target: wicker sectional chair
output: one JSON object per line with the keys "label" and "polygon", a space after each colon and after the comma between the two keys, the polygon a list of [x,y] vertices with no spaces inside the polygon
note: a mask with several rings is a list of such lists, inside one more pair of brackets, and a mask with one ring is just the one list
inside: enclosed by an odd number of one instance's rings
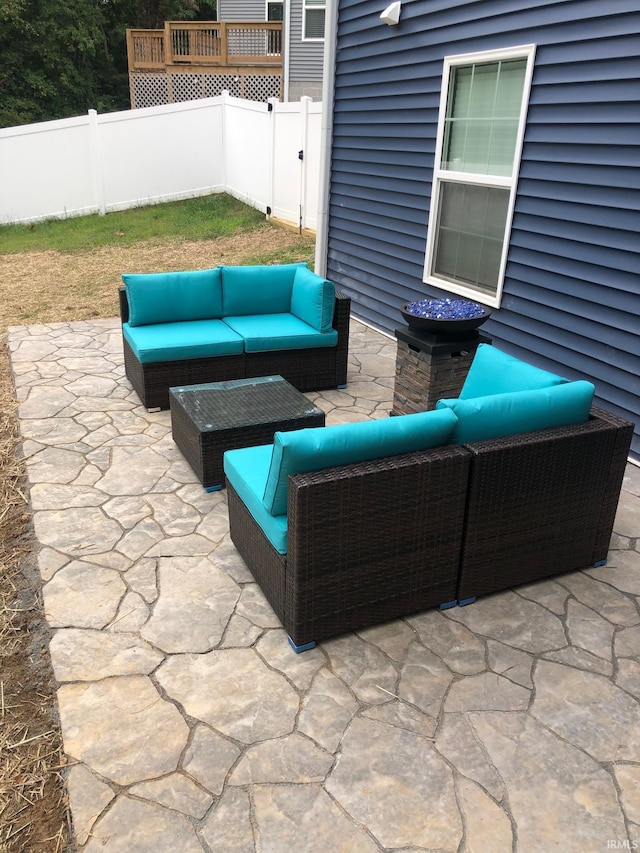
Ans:
{"label": "wicker sectional chair", "polygon": [[278,553],[231,484],[227,484],[231,539],[285,628],[295,649],[301,650],[321,640],[421,610],[455,604],[470,456],[460,448],[444,447],[291,476],[289,481],[287,554]]}
{"label": "wicker sectional chair", "polygon": [[586,423],[472,443],[466,446],[472,455],[457,597],[462,604],[483,595],[570,571],[605,564],[633,432],[633,425],[602,409],[593,407]]}
{"label": "wicker sectional chair", "polygon": [[[306,269],[306,263],[263,267],[221,267],[211,271],[123,276],[126,285],[119,287],[120,318],[122,323],[125,372],[145,407],[151,409],[169,409],[169,388],[259,376],[280,375],[301,391],[330,389],[346,386],[350,311],[350,298],[334,291],[333,285]],[[241,323],[253,320],[259,328],[261,318],[268,318],[268,282],[264,275],[277,277],[289,272],[293,283],[296,268],[302,268],[310,287],[323,284],[330,287],[331,313],[324,321],[326,328],[319,330],[312,345],[299,344],[279,345],[277,335],[265,336],[264,346],[254,339],[251,348],[233,329],[228,328],[229,336],[235,336],[237,345],[235,351],[201,355],[185,346],[178,356],[142,358],[135,352],[130,339],[144,323],[133,321],[130,284],[133,278],[147,286],[148,279],[159,292],[164,286],[171,297],[181,293],[188,275],[218,274],[216,285],[220,290],[219,305],[212,307],[210,315],[219,326],[234,320],[225,314],[233,288],[223,289],[223,280],[239,280],[229,312],[242,316],[234,318]],[[285,291],[276,283],[272,309],[286,322],[302,324],[294,314],[290,287],[288,301]],[[153,299],[148,299],[154,328],[164,326],[168,332],[177,325],[170,321],[174,318],[171,304],[165,314],[158,314]],[[317,339],[332,336],[336,339],[331,345],[317,345]],[[256,271],[255,284],[251,280],[251,271]],[[199,280],[200,293],[205,292]],[[258,316],[247,317],[250,311]],[[322,306],[318,306],[318,314],[322,313]]]}
{"label": "wicker sectional chair", "polygon": [[227,487],[231,539],[298,650],[323,639],[435,607],[472,602],[474,597],[605,562],[633,429],[632,425],[595,407],[587,423],[459,446],[450,446],[291,476],[289,480],[287,554],[276,551],[231,484]]}
{"label": "wicker sectional chair", "polygon": [[[313,646],[317,641],[435,607],[470,603],[478,596],[605,563],[633,430],[632,424],[590,404],[594,386],[581,381],[535,392],[547,400],[567,400],[576,388],[582,399],[583,413],[574,424],[562,407],[555,412],[558,425],[476,440],[456,441],[456,432],[441,446],[289,475],[286,511],[286,549],[274,547],[251,504],[239,494],[237,471],[241,454],[260,451],[260,447],[225,454],[225,470],[235,468],[234,476],[227,476],[230,534],[234,544],[284,626],[296,652]],[[437,407],[454,407],[457,401],[440,401]],[[332,427],[300,433],[330,432]],[[389,422],[418,416],[402,415]],[[295,442],[295,432],[286,441]]]}

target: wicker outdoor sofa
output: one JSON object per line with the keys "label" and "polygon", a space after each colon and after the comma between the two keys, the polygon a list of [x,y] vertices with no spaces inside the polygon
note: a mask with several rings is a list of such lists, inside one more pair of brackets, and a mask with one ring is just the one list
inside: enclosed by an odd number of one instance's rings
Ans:
{"label": "wicker outdoor sofa", "polygon": [[[297,652],[313,646],[317,641],[435,607],[471,603],[475,597],[606,562],[633,426],[614,415],[591,405],[588,389],[579,422],[526,431],[458,443],[454,432],[444,445],[288,475],[286,514],[286,547],[278,549],[266,533],[258,511],[243,492],[242,465],[244,459],[258,469],[260,448],[231,451],[225,455],[231,539],[276,612]],[[568,385],[534,393],[560,399],[570,389]],[[298,432],[317,435],[354,427],[352,424]],[[466,398],[458,408],[473,407],[480,398]],[[388,424],[421,415],[406,415],[385,420]],[[288,439],[276,436],[276,441],[295,441],[295,432]],[[579,382],[570,386],[591,387],[591,383]],[[510,395],[498,392],[493,399]]]}
{"label": "wicker outdoor sofa", "polygon": [[119,293],[120,316],[122,324],[125,373],[146,409],[169,409],[169,387],[279,374],[300,391],[331,389],[346,386],[350,311],[350,298],[336,291],[332,283],[308,270],[306,263],[264,266],[223,266],[214,269],[157,274],[124,274]]}

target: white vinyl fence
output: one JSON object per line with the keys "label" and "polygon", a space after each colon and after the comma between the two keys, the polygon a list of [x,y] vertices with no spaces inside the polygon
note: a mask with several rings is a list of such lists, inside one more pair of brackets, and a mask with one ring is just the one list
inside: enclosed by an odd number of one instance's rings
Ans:
{"label": "white vinyl fence", "polygon": [[100,115],[92,110],[85,116],[0,130],[0,223],[21,223],[111,211],[225,191],[251,206],[299,228],[315,230],[317,222],[320,164],[321,104],[305,97],[298,102],[254,102],[233,98],[226,93],[219,97]]}

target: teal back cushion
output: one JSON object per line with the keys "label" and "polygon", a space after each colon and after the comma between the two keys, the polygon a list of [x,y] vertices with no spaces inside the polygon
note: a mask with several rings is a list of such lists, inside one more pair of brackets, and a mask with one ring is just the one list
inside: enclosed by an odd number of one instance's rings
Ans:
{"label": "teal back cushion", "polygon": [[319,332],[324,333],[331,332],[335,301],[335,288],[332,282],[317,275],[304,266],[296,270],[294,279],[291,300],[291,313],[311,326]]}
{"label": "teal back cushion", "polygon": [[293,283],[296,271],[301,266],[306,268],[306,264],[281,264],[283,265],[222,266],[223,306],[224,316],[252,315],[290,312]]}
{"label": "teal back cushion", "polygon": [[160,323],[196,320],[219,319],[222,315],[222,295],[220,269],[216,269],[145,274],[122,274],[129,307],[129,325],[133,327]]}
{"label": "teal back cushion", "polygon": [[490,344],[480,344],[474,356],[467,376],[459,396],[460,399],[465,399],[515,391],[531,390],[548,387],[568,382],[567,379],[536,367],[505,353]]}
{"label": "teal back cushion", "polygon": [[280,515],[287,512],[287,500],[288,478],[291,474],[315,471],[334,466],[376,459],[417,450],[422,450],[445,444],[456,422],[456,418],[451,411],[430,411],[421,413],[391,417],[379,420],[345,424],[321,428],[313,428],[275,434],[271,463],[263,498],[264,507],[273,515]]}
{"label": "teal back cushion", "polygon": [[448,440],[452,444],[459,444],[583,422],[588,419],[595,388],[591,382],[580,380],[547,388],[492,395],[465,400],[457,399],[439,400],[436,411],[448,409],[456,413],[457,421]]}

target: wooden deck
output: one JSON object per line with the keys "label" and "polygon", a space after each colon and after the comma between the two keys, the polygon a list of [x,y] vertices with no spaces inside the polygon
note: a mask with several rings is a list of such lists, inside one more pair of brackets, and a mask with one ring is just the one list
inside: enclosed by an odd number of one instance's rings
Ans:
{"label": "wooden deck", "polygon": [[128,72],[173,70],[212,67],[219,69],[233,69],[237,72],[239,68],[248,67],[255,73],[256,68],[282,70],[282,22],[166,22],[164,29],[155,30],[141,29],[127,29]]}

